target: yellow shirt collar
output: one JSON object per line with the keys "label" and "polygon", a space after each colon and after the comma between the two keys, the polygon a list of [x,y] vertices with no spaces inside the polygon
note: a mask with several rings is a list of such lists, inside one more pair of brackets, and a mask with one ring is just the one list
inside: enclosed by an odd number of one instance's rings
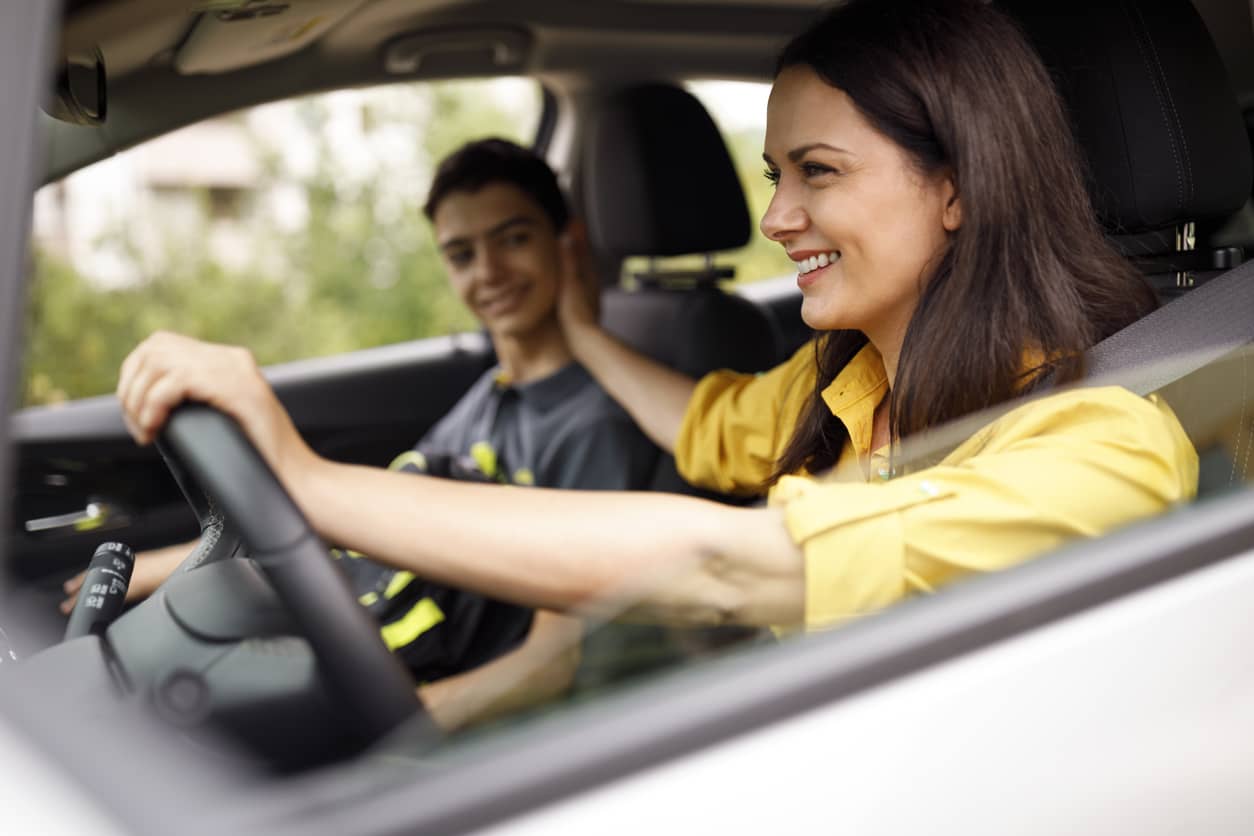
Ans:
{"label": "yellow shirt collar", "polygon": [[862,458],[869,457],[873,431],[874,412],[889,390],[886,371],[880,354],[872,344],[868,343],[850,361],[834,379],[821,393],[822,399],[834,416],[844,424],[848,432],[853,450]]}

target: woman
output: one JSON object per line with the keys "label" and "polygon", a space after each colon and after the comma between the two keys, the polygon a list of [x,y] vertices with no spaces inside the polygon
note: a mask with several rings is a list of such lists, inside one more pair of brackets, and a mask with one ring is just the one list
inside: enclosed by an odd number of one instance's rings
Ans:
{"label": "woman", "polygon": [[1000,12],[977,0],[856,0],[830,13],[785,49],[770,101],[764,159],[777,191],[760,226],[797,262],[804,320],[821,334],[788,362],[757,379],[718,372],[696,383],[634,354],[595,326],[569,252],[561,318],[573,353],[697,483],[751,493],[769,491],[768,508],[744,509],[662,494],[584,494],[452,484],[323,461],[305,445],[245,351],[157,334],[136,349],[123,366],[118,393],[136,441],[149,443],[171,408],[186,397],[207,402],[236,417],[323,537],[436,580],[533,606],[568,610],[611,590],[625,591],[649,617],[675,622],[827,626],[969,574],[1011,565],[1076,536],[1093,535],[1189,499],[1196,487],[1196,455],[1167,406],[1115,387],[1057,393],[1015,408],[950,453],[938,466],[892,478],[892,445],[950,419],[1081,376],[1084,350],[1153,308],[1152,294],[1103,240],[1083,186],[1079,160],[1060,102],[1038,58]]}

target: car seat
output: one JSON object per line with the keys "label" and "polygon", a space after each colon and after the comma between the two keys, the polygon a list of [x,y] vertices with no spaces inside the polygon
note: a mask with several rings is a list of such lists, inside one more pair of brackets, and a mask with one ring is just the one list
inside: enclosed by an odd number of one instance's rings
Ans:
{"label": "car seat", "polygon": [[[1245,124],[1223,62],[1197,10],[1186,0],[1162,0],[1152,3],[1099,3],[1070,0],[1042,4],[1026,0],[1010,0],[1001,4],[1019,23],[1042,56],[1065,101],[1088,164],[1088,181],[1098,215],[1113,242],[1140,267],[1167,307],[1096,346],[1089,354],[1089,372],[1138,388],[1120,376],[1135,366],[1170,360],[1183,349],[1201,348],[1206,317],[1180,317],[1188,294],[1242,262],[1242,248],[1223,244],[1199,246],[1195,229],[1211,227],[1241,209],[1251,194],[1251,148]],[[1226,420],[1227,415],[1254,415],[1245,402],[1245,368],[1211,364],[1163,390],[1202,457],[1199,496],[1244,481],[1254,434],[1250,419]],[[1179,339],[1185,327],[1197,332],[1188,340]]]}
{"label": "car seat", "polygon": [[1175,297],[1241,262],[1244,253],[1233,247],[1197,248],[1196,226],[1228,218],[1242,206],[1250,193],[1251,155],[1242,117],[1221,59],[1201,17],[1187,0],[1149,3],[1094,3],[1072,0],[1044,4],[1023,0],[1010,0],[1001,4],[1020,24],[1041,55],[1068,107],[1079,142],[1087,158],[1089,186],[1099,217],[1117,247],[1137,263],[1164,301]]}
{"label": "car seat", "polygon": [[[656,83],[627,87],[607,97],[588,122],[580,160],[580,194],[592,245],[614,275],[628,256],[662,257],[717,252],[749,244],[752,226],[740,181],[722,138],[702,104],[687,91],[671,85]],[[746,372],[764,371],[777,363],[779,336],[768,315],[748,300],[722,290],[717,283],[732,274],[707,258],[704,268],[690,271],[650,272],[636,276],[635,288],[609,287],[602,296],[602,321],[607,330],[648,356],[695,378],[721,367]],[[670,456],[662,456],[655,469],[651,489],[701,494],[681,479]]]}

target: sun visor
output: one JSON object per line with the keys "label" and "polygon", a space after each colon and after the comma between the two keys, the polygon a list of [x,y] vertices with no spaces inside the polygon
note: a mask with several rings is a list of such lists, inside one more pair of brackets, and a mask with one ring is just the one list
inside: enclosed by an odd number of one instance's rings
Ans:
{"label": "sun visor", "polygon": [[175,57],[174,66],[177,72],[184,75],[224,73],[283,57],[298,51],[327,32],[365,2],[346,3],[341,0],[288,0],[278,1],[235,0],[214,3],[215,8],[202,14]]}

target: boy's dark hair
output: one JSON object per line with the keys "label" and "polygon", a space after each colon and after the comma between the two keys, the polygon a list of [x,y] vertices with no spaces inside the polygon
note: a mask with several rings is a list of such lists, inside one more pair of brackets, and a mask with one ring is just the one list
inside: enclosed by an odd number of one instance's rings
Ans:
{"label": "boy's dark hair", "polygon": [[423,211],[429,220],[433,220],[440,203],[453,191],[477,192],[490,183],[507,183],[519,188],[540,206],[553,223],[555,231],[560,232],[566,228],[569,218],[569,209],[554,173],[545,161],[531,150],[504,139],[490,138],[467,143],[443,159],[438,167]]}

